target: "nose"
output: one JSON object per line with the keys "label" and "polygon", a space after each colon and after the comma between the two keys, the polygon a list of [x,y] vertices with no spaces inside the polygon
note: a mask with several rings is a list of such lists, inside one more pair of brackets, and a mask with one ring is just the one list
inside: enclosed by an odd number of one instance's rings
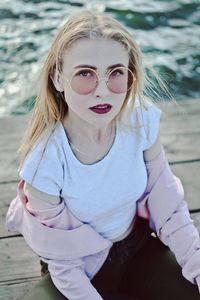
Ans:
{"label": "nose", "polygon": [[107,83],[107,78],[99,78],[98,82],[97,83],[96,89],[94,90],[93,95],[96,97],[104,98],[110,94],[110,91],[109,90],[106,81]]}

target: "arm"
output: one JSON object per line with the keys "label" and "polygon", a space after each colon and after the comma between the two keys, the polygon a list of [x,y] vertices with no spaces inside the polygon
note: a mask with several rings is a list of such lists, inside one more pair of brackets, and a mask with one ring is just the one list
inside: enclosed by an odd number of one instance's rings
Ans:
{"label": "arm", "polygon": [[[193,223],[189,213],[187,204],[184,200],[184,195],[182,185],[178,178],[173,175],[168,163],[163,149],[159,145],[158,137],[156,142],[144,155],[148,176],[148,183],[145,195],[141,202],[143,211],[141,209],[141,215],[144,211],[144,205],[146,206],[147,212],[149,215],[150,221],[155,229],[160,240],[170,248],[174,253],[178,262],[182,267],[182,272],[185,278],[193,283],[197,283],[200,290],[200,243],[199,234]],[[139,212],[140,210],[140,203],[139,205]]]}
{"label": "arm", "polygon": [[162,145],[160,141],[160,137],[159,134],[155,142],[150,148],[145,151],[144,152],[144,160],[147,162],[152,160],[158,156],[160,154],[162,150]]}
{"label": "arm", "polygon": [[[49,269],[50,274],[53,282],[60,292],[66,297],[71,300],[82,300],[86,299],[97,300],[102,300],[102,298],[97,291],[92,285],[88,277],[85,272],[84,267],[84,263],[82,259],[78,258],[70,260],[58,259],[54,259],[49,256],[40,256],[44,262],[48,263]],[[51,231],[51,227],[55,229],[66,230],[69,226],[69,222],[67,214],[65,213],[66,207],[61,206],[61,199],[58,197],[49,195],[39,191],[31,186],[26,184],[24,188],[24,192],[28,201],[26,204],[26,209],[39,221],[43,224],[47,226]],[[57,244],[59,248],[59,239],[62,238],[58,231],[56,237],[52,235],[52,239],[58,239],[51,242],[55,243],[55,252]],[[50,239],[51,232],[49,231],[48,239]]]}

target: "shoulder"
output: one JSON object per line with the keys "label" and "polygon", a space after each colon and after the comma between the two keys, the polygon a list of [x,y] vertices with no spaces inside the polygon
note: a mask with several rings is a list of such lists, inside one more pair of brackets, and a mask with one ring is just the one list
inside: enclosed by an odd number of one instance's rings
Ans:
{"label": "shoulder", "polygon": [[146,99],[141,102],[138,100],[136,100],[135,105],[135,113],[137,116],[141,124],[149,126],[153,123],[160,122],[160,118],[162,114],[162,112],[160,108],[154,103]]}
{"label": "shoulder", "polygon": [[[147,100],[145,100],[143,104],[137,108],[137,111],[138,117],[142,125],[144,132],[144,146],[143,150],[145,151],[149,149],[154,145],[155,145],[155,149],[159,148],[160,143],[159,139],[160,121],[162,113],[162,111],[153,103]],[[157,151],[158,150],[153,150],[153,152]]]}
{"label": "shoulder", "polygon": [[[163,148],[160,139],[160,133],[159,129],[161,114],[162,116],[162,111],[153,103],[149,101],[145,101],[144,108],[145,106],[145,112],[146,124],[148,132],[149,137],[148,137],[146,145],[144,151],[144,160],[146,161],[150,161],[156,157],[161,152]],[[150,136],[150,141],[149,139]]]}
{"label": "shoulder", "polygon": [[53,195],[59,195],[59,191],[62,187],[63,169],[63,163],[62,146],[59,140],[59,133],[57,125],[51,132],[49,132],[41,138],[34,145],[31,150],[28,154],[21,169],[20,170],[19,174],[21,178],[34,187],[46,193]]}
{"label": "shoulder", "polygon": [[131,125],[134,129],[134,131],[139,133],[139,134],[142,139],[142,145],[143,151],[144,151],[151,147],[159,138],[160,121],[162,113],[162,112],[159,107],[152,102],[146,99],[141,101],[137,99],[135,102],[134,108],[131,114]]}

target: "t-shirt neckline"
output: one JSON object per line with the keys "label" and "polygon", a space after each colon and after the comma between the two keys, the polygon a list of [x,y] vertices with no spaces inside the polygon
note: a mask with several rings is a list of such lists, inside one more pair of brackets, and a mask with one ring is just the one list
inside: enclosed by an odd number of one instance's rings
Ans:
{"label": "t-shirt neckline", "polygon": [[101,165],[107,161],[109,160],[109,159],[112,155],[117,147],[118,139],[118,121],[116,121],[115,137],[111,146],[107,153],[99,160],[93,163],[89,164],[81,162],[76,156],[72,150],[63,125],[61,121],[59,121],[59,125],[62,133],[62,138],[64,142],[64,146],[65,150],[67,153],[67,155],[70,155],[70,159],[71,159],[77,164],[80,166],[87,168],[90,168],[95,167]]}

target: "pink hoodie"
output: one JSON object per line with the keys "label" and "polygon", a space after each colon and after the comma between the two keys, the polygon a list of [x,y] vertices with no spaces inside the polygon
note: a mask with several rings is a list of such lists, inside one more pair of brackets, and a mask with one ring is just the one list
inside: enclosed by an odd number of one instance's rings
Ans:
{"label": "pink hoodie", "polygon": [[[54,205],[41,201],[45,207],[38,210],[31,208],[36,206],[39,199],[35,199],[30,193],[24,193],[24,181],[19,181],[17,197],[12,200],[7,214],[6,223],[7,230],[21,232],[30,248],[48,264],[50,273],[55,286],[59,289],[62,294],[70,300],[102,300],[101,296],[93,286],[90,281],[98,271],[104,263],[112,245],[112,242],[104,238],[88,225],[83,223],[74,216],[67,208],[63,199],[59,205]],[[187,204],[183,199],[184,195],[183,189],[180,181],[171,171],[163,150],[156,158],[150,161],[146,162],[146,166],[148,174],[148,183],[145,191],[142,196],[138,201],[137,211],[139,216],[149,219],[149,224],[155,231],[162,242],[168,246],[175,254],[178,262],[182,267],[182,272],[184,277],[193,283],[197,283],[200,290],[200,241],[198,231],[194,226],[189,214]]]}

